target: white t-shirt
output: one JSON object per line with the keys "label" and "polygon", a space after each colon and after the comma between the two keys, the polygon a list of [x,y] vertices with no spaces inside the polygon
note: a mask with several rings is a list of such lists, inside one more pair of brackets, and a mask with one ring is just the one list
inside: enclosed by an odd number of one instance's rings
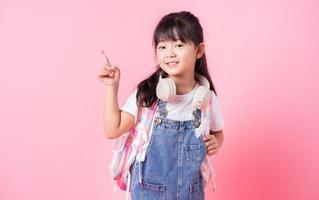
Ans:
{"label": "white t-shirt", "polygon": [[[171,102],[167,102],[166,105],[167,113],[168,111],[166,118],[181,121],[193,119],[192,112],[192,102],[196,89],[199,85],[198,86],[198,82],[196,86],[192,91],[183,95],[176,95],[175,101]],[[222,116],[220,106],[216,95],[212,90],[212,98],[213,116],[210,125],[210,130],[214,131],[218,131],[222,129],[224,125],[224,121]],[[120,109],[131,114],[135,117],[135,121],[136,123],[138,109],[137,104],[136,97],[137,89],[135,89],[129,97],[126,102]]]}

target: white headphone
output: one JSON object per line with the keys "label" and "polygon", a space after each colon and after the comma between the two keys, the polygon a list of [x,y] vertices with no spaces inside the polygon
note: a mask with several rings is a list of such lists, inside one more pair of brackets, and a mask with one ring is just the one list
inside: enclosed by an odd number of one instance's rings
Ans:
{"label": "white headphone", "polygon": [[[192,107],[194,109],[198,109],[202,110],[205,109],[209,102],[212,95],[210,89],[210,85],[208,80],[203,76],[199,74],[195,73],[195,76],[198,78],[201,85],[196,89],[194,97],[193,96]],[[156,93],[157,97],[163,101],[168,102],[170,102],[174,100],[176,96],[176,86],[174,82],[171,78],[162,78],[162,75],[163,71],[161,71],[159,76],[159,80],[156,89]]]}

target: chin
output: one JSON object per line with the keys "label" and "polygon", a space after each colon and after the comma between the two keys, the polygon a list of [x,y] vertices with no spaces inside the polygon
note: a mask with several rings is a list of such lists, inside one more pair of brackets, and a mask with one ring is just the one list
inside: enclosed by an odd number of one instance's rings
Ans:
{"label": "chin", "polygon": [[181,70],[177,68],[172,68],[162,67],[160,68],[168,74],[171,75],[176,76],[181,74]]}
{"label": "chin", "polygon": [[177,76],[181,74],[180,72],[174,70],[168,69],[169,70],[165,69],[164,71],[170,76]]}

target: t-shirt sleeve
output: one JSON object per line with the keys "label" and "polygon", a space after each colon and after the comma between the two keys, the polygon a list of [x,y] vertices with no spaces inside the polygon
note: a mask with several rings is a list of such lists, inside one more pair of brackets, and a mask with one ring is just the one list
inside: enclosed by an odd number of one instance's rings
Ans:
{"label": "t-shirt sleeve", "polygon": [[215,93],[212,90],[212,117],[210,125],[210,130],[214,131],[218,131],[222,129],[223,129],[224,125],[224,120],[221,111],[220,105],[217,97]]}
{"label": "t-shirt sleeve", "polygon": [[137,119],[137,114],[138,110],[136,98],[137,90],[136,88],[130,95],[127,100],[125,104],[119,109],[126,112],[127,112],[131,114],[135,117],[135,124]]}

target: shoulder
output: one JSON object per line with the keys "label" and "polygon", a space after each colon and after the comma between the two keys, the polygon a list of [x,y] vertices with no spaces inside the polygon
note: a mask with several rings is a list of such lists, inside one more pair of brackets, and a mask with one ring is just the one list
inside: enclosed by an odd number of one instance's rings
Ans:
{"label": "shoulder", "polygon": [[133,89],[135,90],[131,91],[129,96],[126,101],[126,103],[119,109],[121,110],[127,112],[131,114],[136,118],[137,116],[137,112],[138,110],[136,98],[137,89]]}
{"label": "shoulder", "polygon": [[211,102],[211,123],[210,130],[217,132],[218,131],[222,129],[223,129],[224,124],[224,120],[222,115],[221,108],[218,98],[214,91],[211,90],[212,95]]}
{"label": "shoulder", "polygon": [[132,102],[136,102],[137,88],[135,88],[132,92],[131,90],[129,97],[128,96],[128,101]]}
{"label": "shoulder", "polygon": [[212,90],[211,89],[211,94],[212,100],[217,99],[217,97],[216,93]]}
{"label": "shoulder", "polygon": [[216,94],[213,90],[209,90],[211,91],[211,95],[210,102],[211,108],[213,111],[214,113],[214,110],[219,109],[219,107],[220,107],[218,98]]}
{"label": "shoulder", "polygon": [[137,92],[138,89],[136,87],[135,90],[134,88],[132,92],[131,90],[131,95],[132,95],[136,96]]}

